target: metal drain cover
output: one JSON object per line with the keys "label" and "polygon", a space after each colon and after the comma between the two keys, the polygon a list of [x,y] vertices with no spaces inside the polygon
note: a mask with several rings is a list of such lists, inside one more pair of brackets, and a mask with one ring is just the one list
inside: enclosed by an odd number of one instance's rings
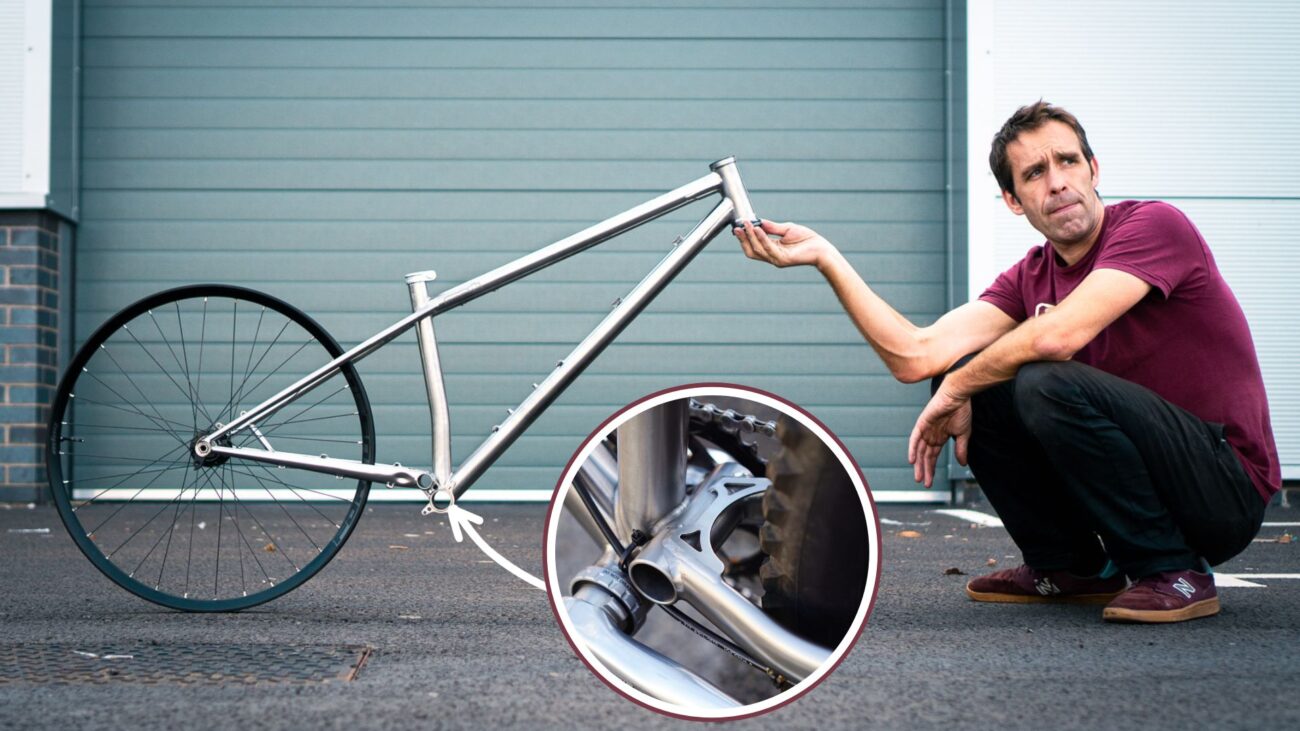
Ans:
{"label": "metal drain cover", "polygon": [[139,684],[234,685],[279,684],[298,685],[354,680],[373,650],[365,646],[241,644],[172,644],[134,642],[122,644],[77,644],[53,643],[0,644],[0,684],[20,683],[67,684]]}

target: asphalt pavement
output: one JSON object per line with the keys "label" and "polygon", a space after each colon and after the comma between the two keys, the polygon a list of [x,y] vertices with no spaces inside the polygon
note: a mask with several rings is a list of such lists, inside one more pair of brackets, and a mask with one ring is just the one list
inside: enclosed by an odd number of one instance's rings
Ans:
{"label": "asphalt pavement", "polygon": [[[80,650],[97,655],[138,647],[181,648],[235,646],[268,652],[278,647],[370,647],[372,653],[353,681],[240,683],[6,682],[0,670],[0,728],[156,729],[327,729],[680,727],[694,725],[640,708],[605,688],[574,655],[559,630],[544,595],[499,568],[469,542],[455,544],[444,518],[421,518],[418,505],[372,505],[340,556],[307,584],[277,601],[238,614],[194,615],[162,609],[128,594],[100,575],[67,537],[53,508],[12,505],[0,510],[0,646],[12,653]],[[879,593],[866,630],[847,659],[825,682],[797,701],[763,716],[732,722],[738,728],[1074,729],[1291,728],[1300,720],[1300,700],[1294,692],[1300,664],[1300,543],[1277,539],[1300,534],[1300,508],[1271,507],[1260,541],[1217,571],[1239,585],[1220,589],[1224,611],[1217,617],[1171,626],[1107,625],[1091,607],[987,605],[970,602],[961,591],[966,578],[1019,562],[1004,530],[918,506],[881,506],[884,547]],[[540,574],[544,505],[470,504],[486,520],[481,533],[491,545],[533,574]]]}

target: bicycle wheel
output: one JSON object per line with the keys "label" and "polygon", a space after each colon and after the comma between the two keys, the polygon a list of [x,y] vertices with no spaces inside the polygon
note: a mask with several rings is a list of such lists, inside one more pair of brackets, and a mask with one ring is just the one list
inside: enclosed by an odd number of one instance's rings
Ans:
{"label": "bicycle wheel", "polygon": [[766,468],[772,487],[765,493],[762,506],[765,521],[759,542],[768,559],[759,570],[764,589],[762,604],[765,611],[782,625],[806,639],[830,647],[836,646],[850,629],[867,587],[870,534],[856,488],[842,464],[817,436],[792,419],[783,418],[777,423],[782,449]]}
{"label": "bicycle wheel", "polygon": [[[52,492],[62,520],[80,549],[107,577],[134,594],[161,605],[188,611],[233,611],[256,605],[290,592],[325,566],[347,540],[364,508],[370,483],[244,460],[193,457],[193,442],[342,353],[342,349],[317,322],[283,301],[252,290],[222,285],[195,285],[165,291],[132,304],[99,328],[76,354],[55,395],[48,434],[47,465]],[[311,392],[257,423],[258,429],[277,449],[374,463],[374,431],[368,400],[356,371],[350,365]],[[250,428],[219,442],[238,447],[263,448],[260,439]]]}

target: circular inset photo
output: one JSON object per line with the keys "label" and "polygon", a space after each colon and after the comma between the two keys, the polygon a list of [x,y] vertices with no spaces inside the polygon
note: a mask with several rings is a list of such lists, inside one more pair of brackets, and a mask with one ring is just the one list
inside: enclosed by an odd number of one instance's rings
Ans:
{"label": "circular inset photo", "polygon": [[602,681],[630,700],[670,716],[704,720],[732,719],[760,714],[797,698],[826,677],[848,652],[866,622],[878,583],[880,543],[878,520],[864,477],[842,444],[812,415],[773,394],[730,384],[698,384],[653,394],[628,405],[598,426],[569,461],[550,507],[545,538],[546,584],[552,607],[573,649]]}

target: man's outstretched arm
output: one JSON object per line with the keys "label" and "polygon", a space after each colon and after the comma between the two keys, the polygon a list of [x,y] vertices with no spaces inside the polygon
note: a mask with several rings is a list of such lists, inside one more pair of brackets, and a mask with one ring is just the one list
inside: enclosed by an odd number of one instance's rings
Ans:
{"label": "man's outstretched arm", "polygon": [[[961,357],[984,348],[1015,327],[1015,321],[992,304],[980,301],[965,304],[947,313],[930,326],[918,327],[899,313],[873,291],[832,244],[811,229],[796,224],[762,221],[762,231],[747,223],[734,231],[748,257],[780,267],[803,265],[815,266],[827,280],[857,328],[897,379],[911,384],[945,372]],[[774,241],[767,234],[780,237]]]}

